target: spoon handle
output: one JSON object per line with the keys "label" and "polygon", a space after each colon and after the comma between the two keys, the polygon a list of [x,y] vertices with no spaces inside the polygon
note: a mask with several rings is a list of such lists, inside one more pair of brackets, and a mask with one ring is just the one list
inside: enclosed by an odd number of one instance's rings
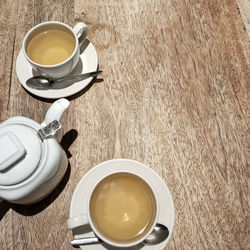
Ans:
{"label": "spoon handle", "polygon": [[103,71],[93,71],[95,72],[91,72],[75,76],[68,76],[62,77],[55,79],[54,78],[54,82],[59,82],[67,80],[73,80],[78,81],[86,79],[90,77],[93,77],[99,75],[103,73]]}
{"label": "spoon handle", "polygon": [[71,243],[74,247],[78,247],[82,245],[96,244],[101,242],[101,241],[99,238],[95,237],[88,237],[90,238],[86,238],[76,239],[72,240]]}

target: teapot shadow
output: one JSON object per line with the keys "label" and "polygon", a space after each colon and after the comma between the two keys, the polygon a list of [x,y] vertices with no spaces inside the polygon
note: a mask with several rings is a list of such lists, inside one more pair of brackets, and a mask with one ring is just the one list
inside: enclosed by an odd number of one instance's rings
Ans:
{"label": "teapot shadow", "polygon": [[78,134],[77,130],[73,129],[71,129],[71,130],[67,132],[67,133],[63,135],[61,142],[61,145],[64,150],[66,153],[68,159],[72,157],[72,156],[69,150],[70,147],[76,139],[78,135]]}
{"label": "teapot shadow", "polygon": [[0,222],[4,216],[8,211],[10,209],[11,203],[10,203],[6,201],[2,201],[1,203],[0,201]]}

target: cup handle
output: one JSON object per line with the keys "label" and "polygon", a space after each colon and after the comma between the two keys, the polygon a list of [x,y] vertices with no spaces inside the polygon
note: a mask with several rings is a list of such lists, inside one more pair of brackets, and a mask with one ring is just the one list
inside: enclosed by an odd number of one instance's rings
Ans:
{"label": "cup handle", "polygon": [[70,217],[67,221],[67,223],[68,229],[72,229],[80,226],[89,224],[87,214],[81,214],[81,215]]}
{"label": "cup handle", "polygon": [[82,22],[80,22],[76,24],[73,28],[74,33],[77,35],[79,42],[80,45],[86,38],[88,33],[88,28],[86,24]]}

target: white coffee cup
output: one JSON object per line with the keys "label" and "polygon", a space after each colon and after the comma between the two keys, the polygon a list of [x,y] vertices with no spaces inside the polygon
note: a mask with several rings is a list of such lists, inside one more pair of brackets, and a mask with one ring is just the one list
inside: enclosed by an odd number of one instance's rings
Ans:
{"label": "white coffee cup", "polygon": [[[88,197],[87,204],[86,212],[85,214],[83,213],[76,216],[70,217],[67,221],[67,225],[69,229],[73,229],[84,225],[90,225],[91,228],[96,235],[104,242],[112,246],[117,247],[130,247],[135,246],[143,242],[149,235],[153,230],[155,226],[158,221],[159,210],[159,206],[158,199],[156,193],[152,187],[149,180],[143,177],[132,171],[125,170],[123,171],[113,171],[102,177],[96,180],[96,183],[90,192]],[[91,217],[90,212],[90,203],[92,195],[95,189],[99,183],[107,177],[114,174],[119,174],[122,173],[126,173],[134,175],[144,181],[151,190],[154,197],[155,203],[155,214],[153,222],[147,232],[140,238],[139,239],[132,242],[126,243],[115,242],[108,239],[99,232],[95,226]]]}
{"label": "white coffee cup", "polygon": [[[77,23],[73,28],[61,22],[55,21],[48,21],[39,24],[30,29],[25,36],[23,41],[22,48],[25,57],[30,64],[34,69],[40,73],[53,77],[59,77],[64,76],[70,73],[76,66],[80,56],[79,40],[80,38],[81,42],[85,40],[87,36],[88,32],[88,27],[82,22]],[[27,48],[29,43],[34,36],[46,30],[50,30],[51,29],[58,29],[66,31],[71,33],[75,39],[75,48],[72,54],[64,61],[60,63],[53,65],[43,65],[35,62],[31,60],[27,54]]]}

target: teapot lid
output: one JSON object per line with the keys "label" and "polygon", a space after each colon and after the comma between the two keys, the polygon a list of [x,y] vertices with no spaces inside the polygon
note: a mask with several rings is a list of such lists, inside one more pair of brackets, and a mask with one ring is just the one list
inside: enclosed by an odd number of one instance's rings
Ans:
{"label": "teapot lid", "polygon": [[35,170],[39,164],[41,160],[42,154],[42,142],[38,135],[36,130],[30,126],[20,123],[10,123],[12,124],[7,124],[0,127],[0,184],[5,186],[18,184],[28,178]]}

